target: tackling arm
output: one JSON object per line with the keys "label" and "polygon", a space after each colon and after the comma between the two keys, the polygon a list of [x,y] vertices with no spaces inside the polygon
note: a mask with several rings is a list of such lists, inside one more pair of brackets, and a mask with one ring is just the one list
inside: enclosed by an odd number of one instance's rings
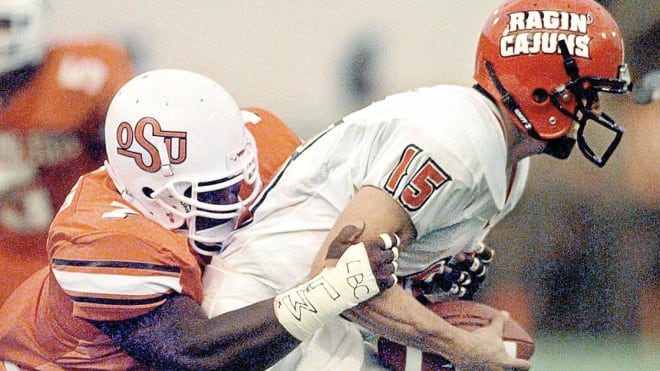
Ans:
{"label": "tackling arm", "polygon": [[[105,333],[133,358],[150,367],[161,369],[188,369],[195,370],[218,369],[265,369],[286,355],[302,340],[312,335],[316,329],[342,312],[394,285],[395,255],[391,250],[394,237],[374,239],[355,244],[362,230],[354,226],[345,226],[331,244],[327,258],[338,258],[336,269],[326,269],[307,282],[277,296],[209,319],[196,301],[185,295],[173,295],[160,307],[140,317],[121,321],[91,322]],[[361,277],[359,285],[355,285],[355,277]],[[311,307],[315,310],[302,310]]]}
{"label": "tackling arm", "polygon": [[202,370],[233,368],[240,369],[264,369],[273,364],[299,344],[299,340],[287,332],[279,322],[274,312],[272,300],[267,300],[209,319],[194,300],[184,295],[174,295],[159,308],[143,316],[129,320],[113,322],[93,322],[96,326],[107,334],[132,357],[144,364],[159,369],[179,369]]}

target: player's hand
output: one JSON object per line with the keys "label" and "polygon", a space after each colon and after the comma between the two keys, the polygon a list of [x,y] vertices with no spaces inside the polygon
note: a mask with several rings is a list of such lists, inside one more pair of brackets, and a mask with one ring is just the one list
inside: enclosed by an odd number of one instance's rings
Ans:
{"label": "player's hand", "polygon": [[490,264],[494,255],[494,250],[481,242],[478,249],[473,253],[459,253],[451,259],[445,264],[438,267],[434,273],[428,275],[423,281],[417,281],[413,282],[413,288],[424,295],[436,295],[440,294],[463,299],[472,299],[474,295],[485,279]]}
{"label": "player's hand", "polygon": [[457,370],[502,370],[514,368],[514,369],[527,370],[531,368],[531,364],[528,360],[516,358],[508,353],[504,345],[502,338],[506,321],[509,321],[509,314],[504,311],[499,311],[489,326],[480,328],[468,333],[467,342],[462,347],[464,354],[456,359],[452,359],[452,364],[454,364]]}
{"label": "player's hand", "polygon": [[[397,281],[396,273],[398,266],[397,260],[399,255],[398,250],[400,239],[395,234],[383,234],[378,238],[370,240],[360,241],[364,246],[369,258],[370,265],[378,286],[381,291],[392,287]],[[330,244],[326,257],[325,266],[333,266],[337,259],[351,246],[360,243],[359,239],[364,227],[364,223],[358,223],[358,225],[348,225],[342,228],[338,235]]]}

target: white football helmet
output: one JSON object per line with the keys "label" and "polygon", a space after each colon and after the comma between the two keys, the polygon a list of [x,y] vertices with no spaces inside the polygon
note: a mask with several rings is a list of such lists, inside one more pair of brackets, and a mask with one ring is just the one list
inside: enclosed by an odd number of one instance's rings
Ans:
{"label": "white football helmet", "polygon": [[[240,109],[231,96],[216,82],[204,76],[184,70],[164,69],[147,72],[133,78],[118,91],[110,104],[105,123],[105,139],[108,158],[106,167],[117,188],[124,198],[148,217],[168,229],[176,229],[187,234],[192,247],[201,254],[208,255],[220,252],[227,237],[235,227],[240,213],[256,196],[261,188],[255,141],[244,125]],[[251,194],[244,200],[239,199],[238,192],[241,183],[253,186]]]}
{"label": "white football helmet", "polygon": [[41,61],[46,47],[47,11],[47,3],[43,0],[1,0],[0,5],[0,75],[31,64],[36,64]]}

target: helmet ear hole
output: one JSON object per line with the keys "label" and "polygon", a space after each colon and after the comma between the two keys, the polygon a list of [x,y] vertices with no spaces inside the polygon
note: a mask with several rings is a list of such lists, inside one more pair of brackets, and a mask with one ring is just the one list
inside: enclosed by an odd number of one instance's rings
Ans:
{"label": "helmet ear hole", "polygon": [[142,189],[142,193],[147,197],[151,199],[153,198],[152,195],[154,191],[152,188],[147,187],[143,187]]}
{"label": "helmet ear hole", "polygon": [[532,94],[532,98],[535,103],[540,104],[544,103],[548,100],[549,96],[548,92],[543,89],[539,88],[534,90]]}

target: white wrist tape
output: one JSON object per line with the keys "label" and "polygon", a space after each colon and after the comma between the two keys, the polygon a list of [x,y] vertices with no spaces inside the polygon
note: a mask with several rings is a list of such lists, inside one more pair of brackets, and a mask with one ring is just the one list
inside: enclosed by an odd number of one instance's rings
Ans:
{"label": "white wrist tape", "polygon": [[365,246],[361,243],[349,247],[339,259],[335,268],[330,269],[324,268],[320,274],[306,282],[275,297],[274,306],[279,321],[293,336],[302,341],[310,337],[321,327],[344,311],[376,295],[379,291],[378,285],[371,269]]}

